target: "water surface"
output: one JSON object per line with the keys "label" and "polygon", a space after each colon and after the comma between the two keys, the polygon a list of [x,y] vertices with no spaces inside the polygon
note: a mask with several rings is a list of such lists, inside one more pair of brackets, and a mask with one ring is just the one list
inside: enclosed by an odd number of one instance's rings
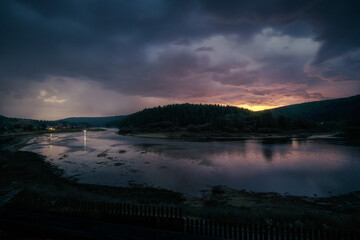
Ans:
{"label": "water surface", "polygon": [[249,140],[222,142],[202,142],[131,137],[117,135],[115,128],[99,132],[87,132],[47,134],[33,138],[22,150],[31,151],[45,155],[47,160],[65,170],[66,176],[77,177],[81,183],[87,183],[117,186],[127,186],[137,184],[165,188],[189,194],[198,195],[200,190],[208,189],[208,185],[223,185],[238,189],[244,189],[252,191],[287,193],[294,195],[325,196],[347,193],[351,191],[360,190],[360,147],[347,145],[338,139],[318,139],[314,138],[304,139],[290,139],[278,141],[255,139]]}

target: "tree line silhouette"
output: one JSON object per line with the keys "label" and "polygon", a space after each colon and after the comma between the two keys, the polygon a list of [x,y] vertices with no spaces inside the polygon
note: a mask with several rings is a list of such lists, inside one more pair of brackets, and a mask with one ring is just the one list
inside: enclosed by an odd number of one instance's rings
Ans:
{"label": "tree line silhouette", "polygon": [[294,119],[286,116],[274,114],[270,111],[253,112],[249,110],[232,106],[228,106],[205,104],[192,104],[186,103],[184,104],[174,104],[161,107],[148,108],[130,115],[121,120],[119,126],[120,132],[124,133],[134,131],[152,132],[161,131],[173,131],[185,129],[189,131],[212,131],[217,130],[231,132],[273,132],[287,130],[302,129],[309,130],[315,128],[318,124],[300,117]]}

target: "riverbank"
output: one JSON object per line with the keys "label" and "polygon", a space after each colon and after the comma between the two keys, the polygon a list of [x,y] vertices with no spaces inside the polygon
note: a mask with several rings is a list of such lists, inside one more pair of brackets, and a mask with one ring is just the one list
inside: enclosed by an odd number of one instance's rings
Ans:
{"label": "riverbank", "polygon": [[126,133],[119,132],[118,134],[125,136],[129,136],[147,138],[170,139],[188,140],[201,141],[238,141],[251,139],[258,140],[267,140],[284,141],[294,139],[321,138],[328,138],[343,137],[344,135],[338,132],[312,132],[294,131],[290,132],[268,133],[235,133],[213,132],[192,132],[186,131],[164,132],[136,132]]}
{"label": "riverbank", "polygon": [[33,136],[28,135],[14,136],[5,149],[1,145],[0,158],[0,186],[2,195],[13,192],[15,196],[7,202],[8,206],[17,201],[27,199],[41,199],[45,202],[53,203],[53,209],[64,207],[61,204],[71,201],[112,202],[127,202],[137,204],[152,204],[177,206],[183,208],[187,215],[203,217],[214,219],[224,219],[240,221],[261,221],[290,222],[309,225],[343,226],[358,227],[360,220],[360,193],[356,192],[345,195],[326,198],[298,197],[269,193],[257,193],[231,189],[224,186],[214,186],[208,191],[204,191],[201,198],[182,194],[163,189],[135,186],[131,188],[112,187],[87,184],[80,184],[73,180],[64,178],[62,171],[45,161],[43,156],[29,152],[17,151]]}

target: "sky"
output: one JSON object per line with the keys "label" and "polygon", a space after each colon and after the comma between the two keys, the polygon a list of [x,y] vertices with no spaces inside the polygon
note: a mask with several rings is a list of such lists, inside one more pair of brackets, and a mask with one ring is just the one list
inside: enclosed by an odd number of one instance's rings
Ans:
{"label": "sky", "polygon": [[360,93],[360,1],[304,0],[259,0],[255,1],[229,0],[133,0],[129,1],[113,0],[63,0],[59,1],[35,0],[0,0],[0,114],[4,116],[52,120],[73,116],[108,116],[129,114],[144,108],[177,103],[209,103],[240,106],[256,110],[304,102],[351,96]]}

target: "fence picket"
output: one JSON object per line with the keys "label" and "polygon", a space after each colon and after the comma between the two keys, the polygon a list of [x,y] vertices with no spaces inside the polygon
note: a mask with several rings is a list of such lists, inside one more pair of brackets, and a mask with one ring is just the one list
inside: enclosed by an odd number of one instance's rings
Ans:
{"label": "fence picket", "polygon": [[213,229],[213,225],[212,221],[208,221],[208,236],[212,237],[213,235],[214,237]]}
{"label": "fence picket", "polygon": [[170,214],[169,212],[170,216],[168,217],[173,218],[174,218],[174,216],[173,212],[174,214],[173,207],[171,207],[169,208]]}

